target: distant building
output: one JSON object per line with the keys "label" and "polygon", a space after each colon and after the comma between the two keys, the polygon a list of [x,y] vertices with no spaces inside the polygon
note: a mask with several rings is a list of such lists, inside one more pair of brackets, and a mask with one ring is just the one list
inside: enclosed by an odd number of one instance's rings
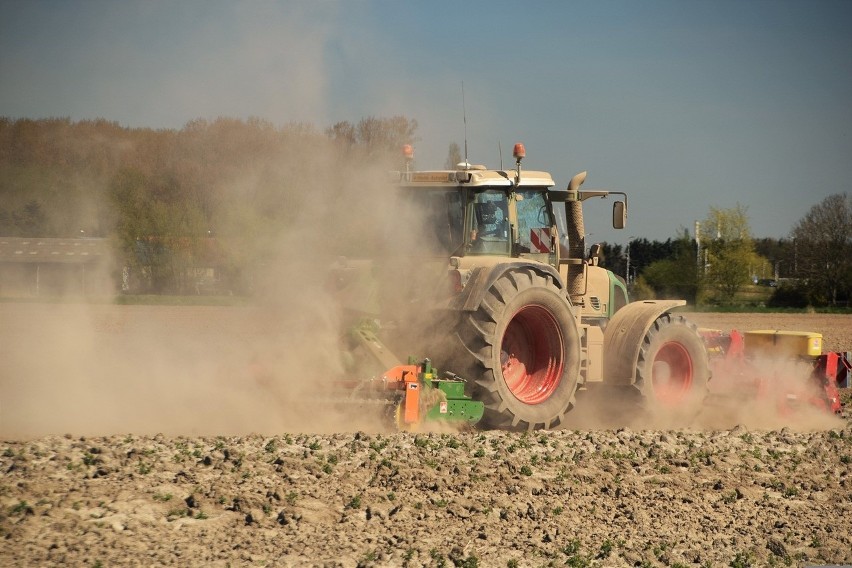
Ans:
{"label": "distant building", "polygon": [[116,290],[112,275],[112,252],[109,240],[104,238],[40,238],[0,237],[0,296],[11,297],[46,297],[66,295],[83,296],[97,296],[114,294]]}

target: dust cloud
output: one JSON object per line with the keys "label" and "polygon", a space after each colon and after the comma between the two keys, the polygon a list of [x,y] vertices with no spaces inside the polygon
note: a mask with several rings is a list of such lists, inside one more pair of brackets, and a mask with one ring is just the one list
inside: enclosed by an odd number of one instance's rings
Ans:
{"label": "dust cloud", "polygon": [[[339,356],[346,319],[332,294],[316,283],[326,271],[316,262],[308,268],[291,264],[289,273],[314,284],[287,287],[261,305],[248,307],[196,307],[13,303],[0,303],[0,438],[23,439],[53,434],[96,435],[122,434],[211,435],[240,435],[250,433],[388,431],[393,408],[350,399],[351,388],[339,380],[368,378],[367,367],[349,365]],[[807,404],[807,391],[791,402],[786,395],[792,390],[778,379],[786,376],[795,386],[806,383],[804,369],[761,363],[767,381],[761,393],[739,377],[714,376],[707,401],[696,413],[680,414],[640,410],[630,401],[618,401],[609,393],[581,392],[564,428],[592,430],[612,428],[718,430],[742,426],[752,429],[822,430],[841,427],[841,420]]]}
{"label": "dust cloud", "polygon": [[66,433],[85,435],[102,435],[119,433],[204,435],[374,429],[380,426],[318,401],[331,394],[329,387],[341,373],[336,322],[317,295],[307,287],[289,298],[293,303],[256,307],[85,306],[77,304],[0,304],[0,435],[7,439]]}
{"label": "dust cloud", "polygon": [[[198,307],[85,304],[68,299],[55,303],[0,303],[0,438],[17,439],[69,433],[76,435],[146,434],[189,435],[240,435],[249,433],[387,431],[393,408],[352,397],[352,385],[382,369],[369,362],[347,360],[341,346],[349,330],[360,321],[398,314],[401,321],[381,320],[392,340],[441,342],[447,331],[434,325],[405,325],[416,321],[422,306],[410,300],[445,284],[434,268],[446,262],[446,255],[435,258],[435,264],[404,258],[427,230],[418,211],[401,211],[388,181],[391,165],[349,165],[343,175],[294,176],[295,210],[289,222],[271,233],[255,236],[250,250],[262,252],[264,263],[256,276],[258,295],[252,307]],[[713,429],[735,427],[821,429],[838,427],[834,419],[804,406],[790,414],[771,397],[750,397],[735,389],[724,396],[715,396],[696,416],[682,417],[614,408],[612,401],[579,394],[577,408],[569,414],[567,428],[680,428]],[[341,171],[331,156],[313,155],[312,172]],[[388,270],[379,268],[369,260],[370,255],[393,259]],[[831,329],[850,329],[848,317],[830,321]],[[368,400],[384,397],[383,393],[366,393]]]}
{"label": "dust cloud", "polygon": [[[352,391],[336,387],[365,369],[354,368],[341,357],[341,341],[360,318],[376,317],[369,262],[340,255],[359,251],[369,256],[388,234],[379,228],[392,224],[392,210],[386,208],[389,166],[350,167],[342,192],[329,176],[297,179],[298,208],[290,222],[246,245],[265,256],[256,274],[257,299],[250,307],[166,306],[86,304],[69,297],[55,303],[0,303],[0,436],[8,440],[56,434],[105,435],[121,433],[183,435],[237,435],[255,433],[357,431],[387,429],[384,405],[378,405],[379,411],[347,399]],[[338,167],[330,157],[314,156],[317,172]],[[335,276],[363,280],[363,288],[335,285]]]}
{"label": "dust cloud", "polygon": [[785,428],[798,432],[820,431],[843,427],[844,420],[828,411],[824,393],[811,376],[814,365],[802,361],[763,358],[726,366],[720,366],[713,369],[706,396],[696,405],[669,407],[645,403],[633,387],[609,387],[602,385],[593,385],[577,393],[577,407],[568,415],[565,427],[570,429],[595,430],[626,428],[637,430],[661,430],[684,429],[703,431],[727,430],[738,427],[756,430],[779,430]]}
{"label": "dust cloud", "polygon": [[777,429],[788,428],[799,431],[825,430],[844,426],[844,421],[830,412],[830,403],[823,385],[817,380],[813,362],[788,358],[757,356],[738,366],[716,369],[709,385],[709,396],[696,421],[703,429],[723,429],[739,425],[752,429]]}

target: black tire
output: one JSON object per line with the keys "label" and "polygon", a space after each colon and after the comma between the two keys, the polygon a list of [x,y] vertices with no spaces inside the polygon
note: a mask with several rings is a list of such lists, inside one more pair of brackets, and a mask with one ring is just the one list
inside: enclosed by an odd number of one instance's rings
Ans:
{"label": "black tire", "polygon": [[532,270],[520,270],[502,275],[491,287],[476,310],[463,315],[458,335],[467,355],[466,376],[474,379],[472,396],[485,404],[485,412],[481,425],[485,427],[515,430],[530,430],[555,427],[561,423],[573,404],[579,376],[580,358],[579,331],[569,303],[550,277],[543,276]]}
{"label": "black tire", "polygon": [[641,395],[643,404],[646,408],[671,414],[691,414],[699,409],[705,399],[710,373],[707,352],[695,326],[683,317],[666,313],[657,318],[643,338],[637,362],[635,387]]}

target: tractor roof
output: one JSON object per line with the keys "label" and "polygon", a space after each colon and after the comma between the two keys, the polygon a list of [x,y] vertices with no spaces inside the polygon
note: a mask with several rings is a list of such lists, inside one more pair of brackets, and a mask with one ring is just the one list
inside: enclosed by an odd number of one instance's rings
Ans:
{"label": "tractor roof", "polygon": [[[473,166],[468,169],[400,172],[400,185],[408,187],[455,187],[466,185],[473,187],[484,186],[503,186],[508,187],[513,185],[517,173],[513,170],[488,170],[481,166]],[[522,170],[518,186],[525,187],[553,187],[555,183],[549,173],[540,171]]]}

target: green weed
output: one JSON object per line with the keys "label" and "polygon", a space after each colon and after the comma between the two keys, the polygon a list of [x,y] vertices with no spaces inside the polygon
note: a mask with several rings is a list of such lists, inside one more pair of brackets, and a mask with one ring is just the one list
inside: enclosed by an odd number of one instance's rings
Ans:
{"label": "green weed", "polygon": [[361,505],[361,495],[356,495],[351,498],[349,502],[345,505],[345,509],[360,509]]}

